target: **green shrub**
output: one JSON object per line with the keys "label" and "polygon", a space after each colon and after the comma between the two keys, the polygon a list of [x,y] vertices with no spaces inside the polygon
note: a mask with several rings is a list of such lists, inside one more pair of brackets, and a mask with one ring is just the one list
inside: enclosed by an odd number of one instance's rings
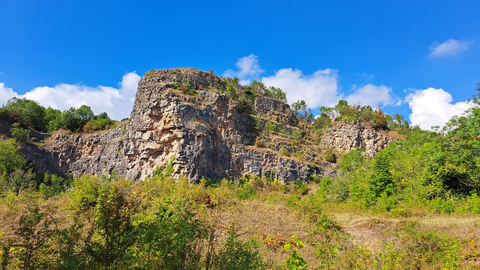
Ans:
{"label": "green shrub", "polygon": [[277,124],[269,122],[266,122],[265,125],[265,131],[272,132],[277,132]]}
{"label": "green shrub", "polygon": [[224,245],[217,253],[213,261],[212,269],[230,269],[235,270],[252,269],[267,269],[267,265],[263,261],[263,259],[258,249],[259,247],[254,238],[249,239],[247,242],[240,241],[239,238],[242,235],[238,233],[239,229],[232,226],[228,232],[227,239]]}
{"label": "green shrub", "polygon": [[300,139],[304,137],[305,133],[304,131],[294,130],[292,134],[293,137],[297,139]]}
{"label": "green shrub", "polygon": [[341,160],[338,164],[341,170],[346,172],[355,170],[363,164],[365,160],[364,154],[364,150],[362,148],[358,148],[348,152]]}
{"label": "green shrub", "polygon": [[280,153],[285,156],[289,156],[291,154],[289,150],[287,149],[285,145],[283,145],[280,150]]}
{"label": "green shrub", "polygon": [[256,195],[256,190],[251,187],[247,182],[236,189],[235,192],[236,197],[241,200],[246,200],[254,198]]}
{"label": "green shrub", "polygon": [[20,146],[16,145],[14,140],[10,140],[6,141],[0,141],[0,192],[8,190],[13,189],[17,192],[23,189],[35,184],[35,175],[27,166],[26,160],[24,156],[20,152]]}
{"label": "green shrub", "polygon": [[380,269],[405,269],[406,265],[410,269],[459,269],[462,257],[460,243],[458,239],[454,239],[446,235],[441,235],[434,231],[427,231],[421,230],[418,223],[410,221],[403,221],[398,224],[394,233],[390,234],[395,239],[389,240],[384,240],[382,251],[377,256],[377,267]]}
{"label": "green shrub", "polygon": [[12,128],[10,130],[12,136],[18,143],[22,143],[25,144],[30,141],[30,130],[22,129],[18,123],[14,123]]}

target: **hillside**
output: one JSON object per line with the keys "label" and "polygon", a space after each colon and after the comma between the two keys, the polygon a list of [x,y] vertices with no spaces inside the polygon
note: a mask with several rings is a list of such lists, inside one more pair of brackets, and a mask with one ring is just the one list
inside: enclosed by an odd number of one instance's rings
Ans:
{"label": "hillside", "polygon": [[61,132],[55,132],[39,146],[44,149],[35,150],[30,147],[25,152],[29,161],[34,161],[38,172],[49,172],[63,176],[70,174],[75,177],[83,175],[110,175],[114,169],[127,179],[136,180],[151,176],[156,168],[162,168],[172,159],[174,170],[173,177],[185,176],[192,181],[198,181],[203,178],[215,179],[232,178],[237,179],[247,174],[270,177],[288,183],[293,183],[298,179],[309,180],[313,174],[317,178],[335,174],[337,166],[325,160],[325,149],[333,149],[338,155],[361,147],[372,157],[398,136],[378,130],[359,120],[349,124],[341,122],[328,128],[323,137],[312,131],[312,125],[298,119],[287,103],[267,96],[260,91],[254,91],[228,82],[211,73],[189,68],[183,69],[151,70],[140,81],[130,119],[112,130],[93,134],[65,134]]}
{"label": "hillside", "polygon": [[[453,117],[442,130],[428,131],[409,126],[401,115],[391,116],[367,106],[351,105],[342,100],[334,107],[322,109],[315,120],[301,101],[287,105],[283,91],[254,82],[241,87],[236,79],[223,78],[195,69],[150,70],[140,82],[131,118],[101,130],[92,129],[101,121],[111,123],[107,115],[96,116],[86,107],[55,112],[53,120],[41,113],[41,106],[28,100],[15,100],[0,109],[0,262],[2,269],[428,269],[480,269],[480,263],[480,129],[480,111],[477,94],[472,102],[477,105],[460,117]],[[48,127],[69,127],[45,134],[29,128]]]}

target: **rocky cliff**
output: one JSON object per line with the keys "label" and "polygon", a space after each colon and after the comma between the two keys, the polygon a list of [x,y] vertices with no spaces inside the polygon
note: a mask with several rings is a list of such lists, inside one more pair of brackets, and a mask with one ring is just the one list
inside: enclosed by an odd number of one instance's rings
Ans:
{"label": "rocky cliff", "polygon": [[299,178],[308,180],[313,173],[318,177],[335,174],[337,165],[326,162],[322,157],[321,149],[329,146],[338,151],[348,151],[357,147],[364,147],[371,156],[393,139],[359,123],[336,125],[328,129],[319,146],[319,138],[308,137],[308,125],[299,122],[286,103],[258,94],[251,101],[251,111],[247,113],[241,110],[238,100],[229,97],[223,93],[226,86],[224,81],[212,74],[194,69],[153,70],[145,74],[139,83],[134,105],[129,121],[110,131],[93,134],[75,134],[71,135],[55,132],[50,139],[46,140],[44,150],[31,146],[24,149],[29,160],[34,160],[38,170],[47,171],[62,175],[71,174],[75,177],[85,174],[94,175],[110,174],[114,170],[128,179],[137,180],[150,176],[156,168],[162,168],[169,162],[173,163],[173,177],[184,175],[193,182],[203,178],[218,179],[230,177],[236,179],[246,174],[264,175],[278,179],[284,182],[292,182]]}
{"label": "rocky cliff", "polygon": [[372,157],[382,149],[383,149],[390,143],[401,137],[394,132],[386,133],[388,132],[378,130],[359,120],[349,123],[337,122],[327,128],[320,145],[324,148],[330,148],[338,153],[348,152],[354,149],[363,148],[368,156]]}

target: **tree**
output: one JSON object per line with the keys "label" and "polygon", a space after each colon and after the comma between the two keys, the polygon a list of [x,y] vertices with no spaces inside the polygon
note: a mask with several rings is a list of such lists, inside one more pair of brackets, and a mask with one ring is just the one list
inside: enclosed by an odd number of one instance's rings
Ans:
{"label": "tree", "polygon": [[33,184],[34,184],[35,174],[31,170],[27,168],[26,160],[20,153],[20,147],[16,145],[14,140],[8,140],[10,141],[0,142],[0,191],[13,189],[15,192],[19,192],[21,189],[26,188]]}
{"label": "tree", "polygon": [[45,108],[37,103],[39,102],[31,100],[25,98],[21,99],[15,97],[10,99],[7,103],[0,111],[10,119],[23,125],[31,125],[36,129],[40,131],[46,131],[46,124],[44,120],[45,114]]}
{"label": "tree", "polygon": [[385,192],[389,195],[393,194],[393,177],[390,171],[390,157],[388,151],[381,151],[375,158],[373,164],[373,173],[370,178],[369,181],[370,190],[378,197],[384,192]]}
{"label": "tree", "polygon": [[70,109],[64,111],[61,115],[60,126],[63,128],[68,129],[74,131],[79,131],[83,126],[83,122],[79,115],[74,112],[76,112],[76,108],[71,107]]}
{"label": "tree", "polygon": [[11,173],[17,169],[22,169],[26,168],[26,161],[24,157],[19,152],[21,147],[16,145],[14,140],[10,140],[8,141],[0,141],[0,176],[3,174],[7,175]]}
{"label": "tree", "polygon": [[310,109],[307,110],[307,105],[305,101],[303,100],[298,100],[298,101],[292,104],[292,110],[298,119],[306,122],[310,124],[313,119],[313,114],[312,114]]}
{"label": "tree", "polygon": [[387,125],[386,118],[385,120],[385,115],[381,109],[379,108],[378,108],[374,111],[373,115],[373,118],[374,126],[378,128],[385,128]]}
{"label": "tree", "polygon": [[52,132],[60,128],[61,112],[60,110],[54,109],[50,107],[45,110],[45,116],[44,121],[48,132]]}
{"label": "tree", "polygon": [[75,110],[75,114],[80,118],[83,124],[83,125],[90,120],[90,119],[94,117],[94,114],[90,107],[91,106],[83,105],[81,107]]}
{"label": "tree", "polygon": [[447,136],[440,137],[441,149],[444,155],[436,155],[438,158],[434,161],[439,165],[434,170],[445,186],[458,192],[467,193],[473,190],[480,191],[480,128],[480,105],[466,111],[462,117],[453,117],[446,125],[443,130]]}

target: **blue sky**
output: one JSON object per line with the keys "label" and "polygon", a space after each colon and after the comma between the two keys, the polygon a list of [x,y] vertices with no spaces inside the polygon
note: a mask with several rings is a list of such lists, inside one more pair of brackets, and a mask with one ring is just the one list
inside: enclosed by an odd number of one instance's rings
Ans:
{"label": "blue sky", "polygon": [[204,70],[215,69],[215,73],[238,76],[245,82],[256,79],[285,90],[290,102],[304,98],[316,113],[318,106],[328,106],[345,97],[350,101],[380,107],[388,113],[399,112],[412,122],[426,128],[431,125],[444,123],[451,115],[459,113],[470,106],[463,102],[475,93],[475,84],[480,81],[480,1],[338,1],[100,1],[0,0],[0,104],[15,95],[38,100],[42,105],[65,109],[71,106],[90,105],[96,114],[106,110],[114,118],[129,117],[138,78],[150,69],[192,67]]}

